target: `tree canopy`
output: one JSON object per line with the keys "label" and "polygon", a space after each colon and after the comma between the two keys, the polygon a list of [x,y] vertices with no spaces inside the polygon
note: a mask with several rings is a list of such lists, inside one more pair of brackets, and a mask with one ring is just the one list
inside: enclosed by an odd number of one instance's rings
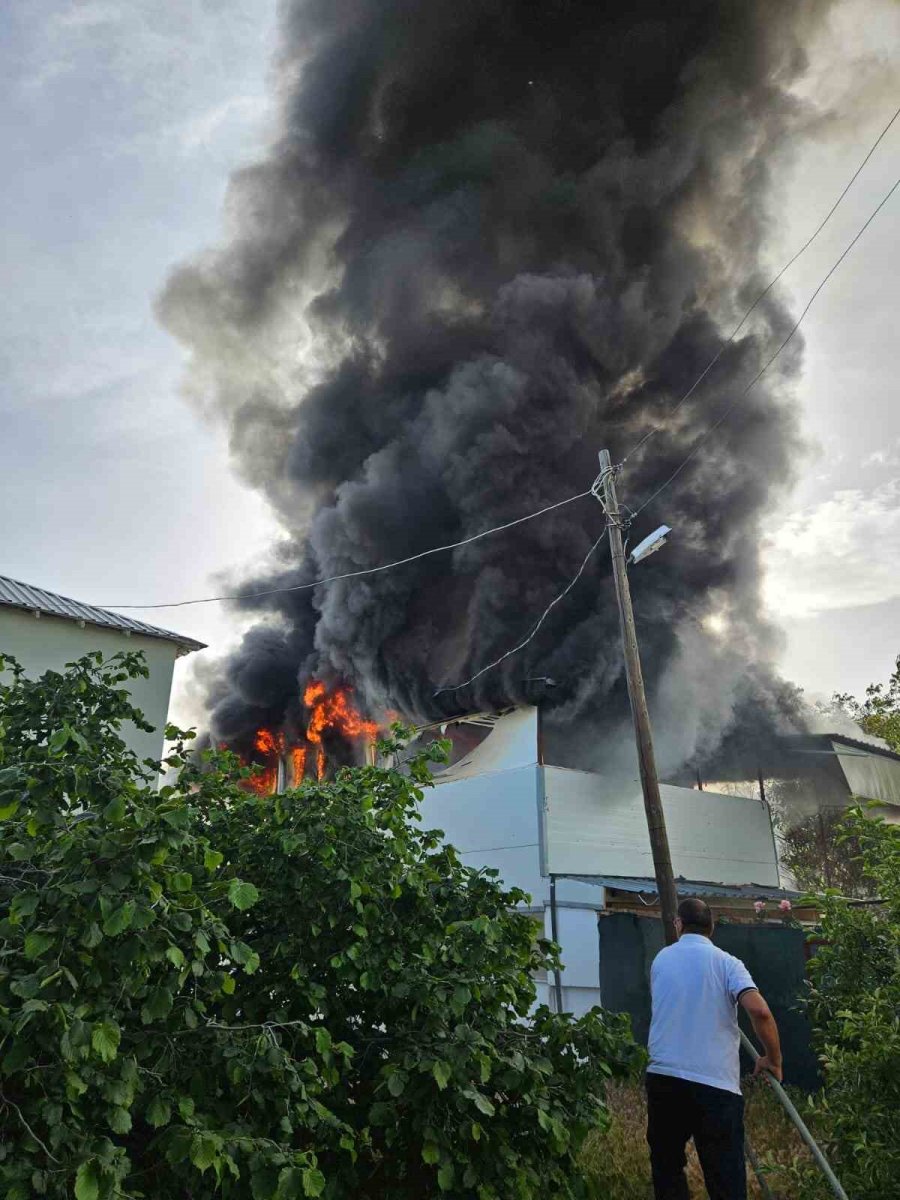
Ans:
{"label": "tree canopy", "polygon": [[900,656],[898,654],[894,670],[887,684],[871,684],[867,687],[865,699],[861,701],[849,694],[834,695],[834,702],[844,709],[860,726],[865,732],[883,739],[891,749],[900,753]]}
{"label": "tree canopy", "polygon": [[41,1196],[90,1200],[224,1197],[281,1200],[299,1196],[409,1198],[437,1195],[493,1200],[582,1194],[574,1159],[586,1131],[605,1122],[604,1080],[631,1070],[640,1058],[622,1019],[596,1010],[578,1020],[535,1007],[534,975],[555,963],[555,953],[520,906],[525,896],[466,866],[436,832],[421,829],[417,810],[438,746],[412,759],[403,772],[370,765],[280,796],[261,798],[240,785],[247,772],[228,754],[190,755],[190,736],[170,728],[167,784],[157,788],[158,764],[138,762],[120,736],[122,721],[144,722],[129,700],[128,679],[147,671],[139,655],[97,655],[33,682],[8,658],[0,664],[0,992],[0,1189],[7,1200]]}

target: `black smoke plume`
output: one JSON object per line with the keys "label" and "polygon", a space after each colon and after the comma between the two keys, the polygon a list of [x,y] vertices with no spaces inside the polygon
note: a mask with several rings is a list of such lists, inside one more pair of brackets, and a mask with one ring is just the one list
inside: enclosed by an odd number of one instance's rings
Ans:
{"label": "black smoke plume", "polygon": [[[281,133],[265,158],[232,179],[225,244],[175,271],[159,304],[162,320],[190,351],[189,391],[229,421],[234,458],[242,475],[266,493],[287,531],[270,574],[246,583],[248,593],[368,567],[476,533],[590,487],[603,446],[618,460],[649,430],[658,431],[621,474],[621,497],[634,508],[669,476],[790,327],[790,317],[771,295],[676,416],[671,408],[719,350],[736,320],[762,286],[769,175],[799,118],[792,87],[805,69],[803,45],[830,5],[824,0],[606,0],[290,0],[282,9]],[[380,575],[242,603],[261,617],[209,686],[213,733],[231,739],[290,717],[310,674],[349,681],[365,704],[427,718],[542,698],[558,730],[614,730],[626,707],[616,609],[605,545],[532,643],[471,686],[435,695],[436,688],[463,681],[520,639],[575,570],[603,525],[598,503],[589,497],[508,532]],[[775,634],[761,617],[759,549],[765,518],[791,477],[799,442],[790,387],[800,356],[799,338],[631,531],[636,540],[664,520],[676,530],[663,554],[641,565],[632,589],[664,764],[676,765],[744,731],[758,739],[797,722],[797,697],[770,670]]]}

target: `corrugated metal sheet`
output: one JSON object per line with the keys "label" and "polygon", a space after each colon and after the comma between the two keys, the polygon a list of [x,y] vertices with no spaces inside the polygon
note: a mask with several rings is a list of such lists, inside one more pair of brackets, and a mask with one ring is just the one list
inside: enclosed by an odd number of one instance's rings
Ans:
{"label": "corrugated metal sheet", "polygon": [[[724,885],[720,883],[700,881],[690,881],[678,876],[676,886],[679,895],[710,895],[741,898],[797,899],[806,894],[789,889],[751,883],[735,885]],[[634,893],[655,894],[657,890],[656,880],[649,877],[632,877],[605,875],[565,875],[556,876],[560,879],[569,879]]]}
{"label": "corrugated metal sheet", "polygon": [[206,644],[184,636],[111,611],[82,603],[69,598],[8,577],[0,576],[0,605],[65,618],[98,626],[165,640],[175,643],[183,653],[204,649]]}

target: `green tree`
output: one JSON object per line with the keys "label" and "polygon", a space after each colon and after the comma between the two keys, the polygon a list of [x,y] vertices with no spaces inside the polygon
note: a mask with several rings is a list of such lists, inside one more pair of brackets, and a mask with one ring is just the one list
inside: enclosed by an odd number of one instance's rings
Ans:
{"label": "green tree", "polygon": [[846,809],[819,812],[796,821],[780,820],[778,828],[779,854],[781,865],[788,870],[799,889],[817,893],[831,888],[848,897],[866,898],[874,896],[875,882],[865,869],[858,837],[848,833],[844,818]]}
{"label": "green tree", "polygon": [[824,1073],[824,1089],[812,1102],[817,1130],[824,1138],[845,1189],[856,1200],[896,1200],[900,1195],[900,1150],[897,1139],[897,1115],[900,1110],[900,828],[875,819],[858,809],[848,811],[844,834],[857,842],[865,871],[883,905],[853,906],[834,896],[826,898],[822,922],[825,945],[812,960],[809,1008]]}
{"label": "green tree", "polygon": [[0,1190],[8,1200],[39,1196],[88,1200],[228,1197],[269,1200],[297,1197],[569,1197],[581,1194],[574,1159],[587,1129],[604,1125],[603,1082],[634,1067],[638,1054],[620,1019],[596,1011],[578,1021],[535,1008],[534,973],[553,964],[553,947],[535,938],[531,918],[514,909],[524,896],[461,864],[455,852],[418,825],[418,807],[435,749],[412,760],[405,773],[368,766],[276,798],[259,798],[239,786],[244,772],[231,755],[209,754],[192,764],[186,735],[168,731],[175,748],[165,763],[178,781],[156,790],[156,764],[139,764],[118,733],[122,721],[143,722],[128,699],[128,677],[146,671],[138,655],[94,656],[32,682],[7,658],[0,707]]}
{"label": "green tree", "polygon": [[835,703],[846,711],[866,733],[882,738],[894,751],[900,753],[900,655],[898,655],[894,670],[886,686],[882,684],[870,684],[866,690],[866,698],[861,702],[849,694],[836,694],[833,699]]}

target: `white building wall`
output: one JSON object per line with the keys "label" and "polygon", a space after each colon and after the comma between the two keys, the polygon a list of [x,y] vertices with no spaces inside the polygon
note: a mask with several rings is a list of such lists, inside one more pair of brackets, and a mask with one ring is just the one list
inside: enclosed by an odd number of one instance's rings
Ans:
{"label": "white building wall", "polygon": [[122,631],[86,624],[83,628],[74,620],[42,614],[39,618],[18,609],[2,606],[0,610],[0,651],[17,659],[31,678],[37,678],[48,670],[62,671],[66,664],[92,651],[98,650],[108,657],[119,651],[144,651],[149,671],[149,678],[132,680],[129,686],[132,700],[154,727],[154,732],[147,734],[128,723],[122,727],[122,736],[131,749],[141,758],[161,758],[177,647],[174,642],[133,634],[129,637]]}
{"label": "white building wall", "polygon": [[[436,786],[426,793],[422,808],[424,827],[440,828],[468,866],[497,868],[505,886],[522,888],[531,898],[529,906],[542,919],[545,936],[552,939],[549,874],[653,877],[653,868],[640,789],[611,788],[600,775],[538,765],[536,710],[524,709],[500,719],[484,743],[436,778]],[[688,879],[731,884],[778,885],[776,855],[767,808],[757,800],[664,786],[662,791],[676,874]],[[600,952],[596,913],[604,907],[605,891],[601,884],[556,878],[557,939],[562,949],[562,1008],[579,1015],[600,1002]],[[552,975],[537,982],[539,1002],[556,1008],[555,980]]]}

